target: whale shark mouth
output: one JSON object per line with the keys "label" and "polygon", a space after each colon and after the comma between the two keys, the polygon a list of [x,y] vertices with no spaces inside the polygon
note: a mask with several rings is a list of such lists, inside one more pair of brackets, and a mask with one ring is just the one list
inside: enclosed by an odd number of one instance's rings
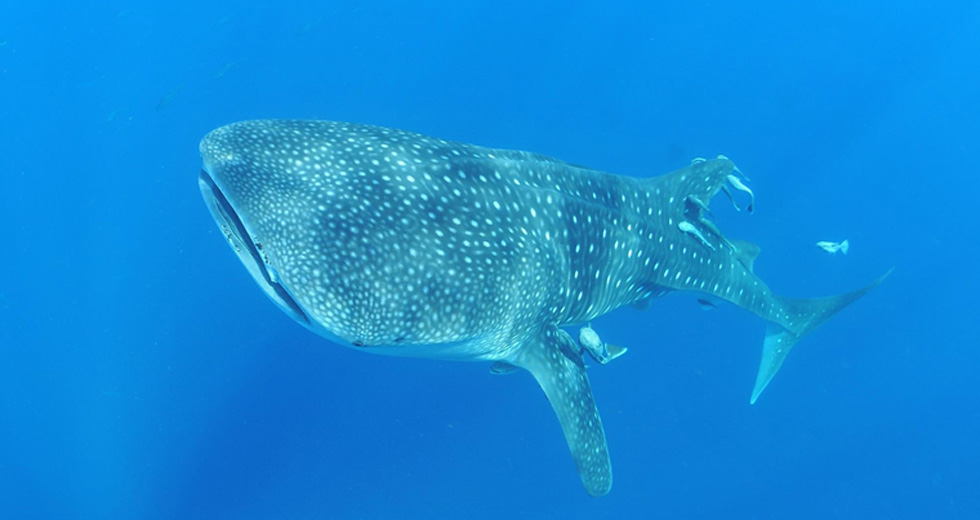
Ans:
{"label": "whale shark mouth", "polygon": [[232,205],[207,171],[202,169],[199,176],[199,187],[213,217],[239,258],[256,281],[270,298],[294,319],[306,325],[310,325],[310,319],[301,307],[280,282],[279,276],[266,260],[261,250],[262,246],[253,240],[242,220]]}

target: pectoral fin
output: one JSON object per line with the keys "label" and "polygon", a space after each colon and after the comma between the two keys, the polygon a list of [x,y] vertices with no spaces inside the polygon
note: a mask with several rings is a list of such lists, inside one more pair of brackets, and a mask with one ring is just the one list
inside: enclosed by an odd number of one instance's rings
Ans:
{"label": "pectoral fin", "polygon": [[531,372],[545,393],[559,420],[582,482],[588,493],[593,496],[600,496],[608,493],[612,484],[611,466],[604,433],[579,348],[569,334],[551,325],[533,338],[529,338],[521,350],[517,364]]}

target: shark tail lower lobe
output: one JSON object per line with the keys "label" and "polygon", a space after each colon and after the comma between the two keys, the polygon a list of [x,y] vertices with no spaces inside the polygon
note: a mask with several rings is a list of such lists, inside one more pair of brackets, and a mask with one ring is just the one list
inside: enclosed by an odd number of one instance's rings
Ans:
{"label": "shark tail lower lobe", "polygon": [[799,299],[776,297],[784,310],[783,314],[790,317],[789,326],[770,321],[767,326],[760,366],[750,401],[753,405],[783,363],[789,352],[801,338],[813,331],[835,314],[873,289],[889,275],[890,271],[872,283],[858,290],[835,296],[807,299]]}

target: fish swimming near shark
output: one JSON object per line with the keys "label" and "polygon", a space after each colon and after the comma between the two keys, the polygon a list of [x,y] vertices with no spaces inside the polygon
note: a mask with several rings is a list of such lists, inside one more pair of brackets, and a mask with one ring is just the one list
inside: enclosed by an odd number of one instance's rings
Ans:
{"label": "fish swimming near shark", "polygon": [[750,401],[754,403],[798,340],[882,281],[846,294],[815,299],[777,297],[754,272],[753,263],[760,249],[752,243],[726,238],[709,218],[709,203],[721,190],[731,197],[755,198],[738,168],[728,158],[701,159],[665,176],[642,179],[601,172],[533,153],[485,148],[382,127],[325,121],[265,120],[234,123],[212,131],[200,143],[203,166],[198,183],[214,219],[250,274],[270,299],[299,323],[334,342],[367,352],[404,356],[490,362],[496,374],[518,367],[532,373],[555,411],[586,491],[595,497],[608,493],[613,478],[606,439],[590,386],[583,352],[609,354],[597,336],[588,335],[588,350],[561,327],[586,323],[615,309],[674,291],[688,291],[733,303],[763,318],[767,324],[761,363]]}
{"label": "fish swimming near shark", "polygon": [[817,241],[816,246],[826,251],[831,254],[836,254],[837,252],[841,252],[846,255],[849,250],[849,241],[846,239],[840,242],[826,241]]}

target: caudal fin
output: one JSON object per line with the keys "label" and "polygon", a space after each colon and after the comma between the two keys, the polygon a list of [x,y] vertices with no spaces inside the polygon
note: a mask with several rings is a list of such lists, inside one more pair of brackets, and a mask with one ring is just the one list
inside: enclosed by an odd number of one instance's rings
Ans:
{"label": "caudal fin", "polygon": [[788,353],[801,338],[816,329],[832,316],[880,284],[892,271],[889,271],[868,286],[842,295],[821,298],[805,299],[777,298],[782,305],[786,315],[790,317],[789,327],[773,322],[768,322],[760,366],[750,401],[753,405],[783,363]]}

